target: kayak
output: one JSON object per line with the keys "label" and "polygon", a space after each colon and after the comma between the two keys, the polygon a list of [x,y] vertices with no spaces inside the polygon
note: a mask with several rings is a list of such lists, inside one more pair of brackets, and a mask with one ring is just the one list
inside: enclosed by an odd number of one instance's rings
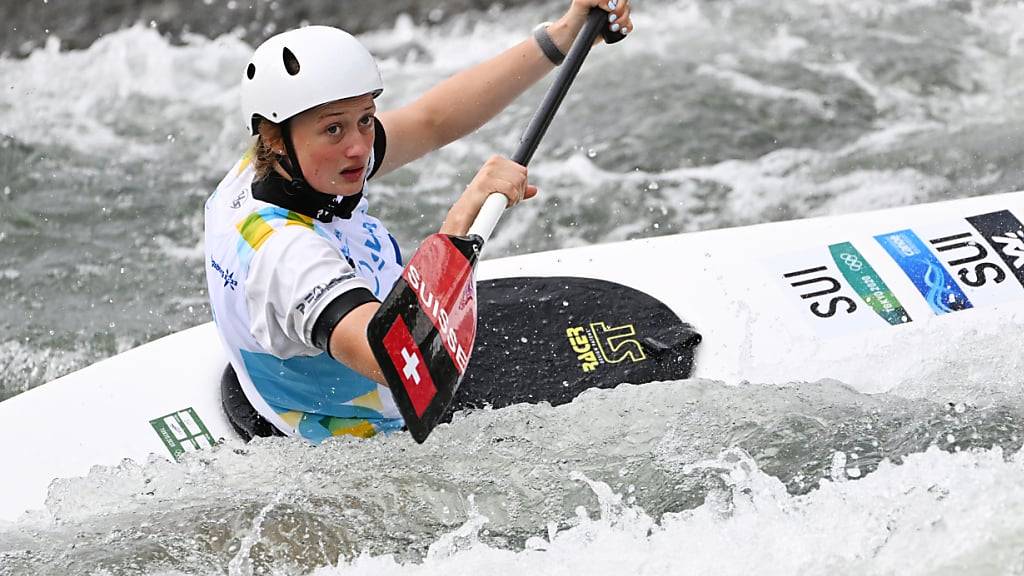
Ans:
{"label": "kayak", "polygon": [[[684,234],[567,249],[482,261],[478,269],[479,329],[468,370],[455,401],[456,409],[530,402],[566,403],[589,388],[706,377],[732,384],[798,382],[833,378],[866,393],[880,393],[936,378],[969,385],[991,381],[991,375],[957,363],[963,355],[984,354],[997,359],[1019,355],[1016,337],[1024,321],[1024,191],[870,212]],[[8,477],[0,503],[0,520],[13,520],[27,511],[43,508],[51,480],[84,475],[94,465],[116,465],[126,458],[141,462],[155,455],[172,459],[239,436],[223,413],[220,381],[228,361],[212,322],[161,338],[0,402],[0,457],[19,471]],[[925,351],[935,361],[923,363],[907,350]]]}

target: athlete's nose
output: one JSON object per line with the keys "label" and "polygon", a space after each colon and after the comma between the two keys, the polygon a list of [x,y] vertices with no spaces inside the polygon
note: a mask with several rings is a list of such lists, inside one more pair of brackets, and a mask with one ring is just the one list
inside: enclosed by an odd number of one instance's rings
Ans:
{"label": "athlete's nose", "polygon": [[361,135],[354,135],[352,140],[347,145],[345,149],[345,156],[351,158],[362,158],[368,154],[370,146]]}

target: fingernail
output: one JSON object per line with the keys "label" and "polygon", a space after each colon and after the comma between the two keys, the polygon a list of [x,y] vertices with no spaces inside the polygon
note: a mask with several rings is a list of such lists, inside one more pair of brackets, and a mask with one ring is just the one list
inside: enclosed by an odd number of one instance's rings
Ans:
{"label": "fingernail", "polygon": [[608,9],[610,10],[614,10],[617,8],[617,4],[616,0],[610,0],[608,4]]}
{"label": "fingernail", "polygon": [[608,16],[608,20],[610,23],[614,23],[617,19],[618,17],[619,16],[613,13]]}
{"label": "fingernail", "polygon": [[616,32],[620,29],[620,25],[616,23],[610,26],[610,28],[612,32]]}
{"label": "fingernail", "polygon": [[629,32],[629,28],[624,27],[624,28],[621,29],[620,32],[623,36],[627,35]]}

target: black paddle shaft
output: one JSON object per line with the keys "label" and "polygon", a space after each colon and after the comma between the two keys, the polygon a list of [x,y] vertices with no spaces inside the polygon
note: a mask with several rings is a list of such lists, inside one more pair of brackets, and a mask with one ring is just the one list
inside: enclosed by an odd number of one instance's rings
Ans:
{"label": "black paddle shaft", "polygon": [[518,147],[511,159],[522,166],[528,165],[569,89],[598,36],[607,22],[606,12],[598,8],[592,8],[586,23],[574,42],[561,66],[552,86],[548,91],[526,129]]}
{"label": "black paddle shaft", "polygon": [[[370,346],[410,433],[421,444],[444,416],[458,388],[472,353],[477,321],[473,271],[484,243],[502,213],[497,210],[483,235],[471,233],[464,238],[438,234],[428,237],[409,261],[405,270],[369,323],[367,335]],[[528,163],[598,35],[607,22],[604,10],[594,8],[576,39],[554,83],[528,126],[513,160],[524,166]],[[501,211],[506,203],[498,193]]]}

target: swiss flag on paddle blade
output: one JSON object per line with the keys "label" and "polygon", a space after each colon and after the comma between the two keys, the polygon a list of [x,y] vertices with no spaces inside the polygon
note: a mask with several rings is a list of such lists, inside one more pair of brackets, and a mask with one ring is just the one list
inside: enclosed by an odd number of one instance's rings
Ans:
{"label": "swiss flag on paddle blade", "polygon": [[402,380],[402,387],[406,392],[417,416],[422,417],[430,402],[435,396],[437,391],[427,366],[402,317],[398,316],[385,336],[383,342],[393,366],[399,368],[399,376]]}
{"label": "swiss flag on paddle blade", "polygon": [[447,410],[469,362],[476,333],[476,293],[474,269],[483,241],[477,236],[459,237],[436,234],[426,238],[368,326],[369,342],[409,430],[416,441],[422,443]]}

